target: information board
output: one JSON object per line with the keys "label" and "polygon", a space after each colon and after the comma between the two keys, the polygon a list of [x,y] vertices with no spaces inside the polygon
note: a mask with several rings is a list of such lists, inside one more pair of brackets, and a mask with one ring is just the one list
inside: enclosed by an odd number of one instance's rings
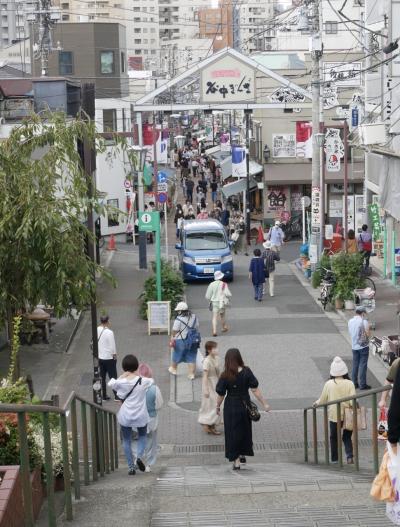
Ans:
{"label": "information board", "polygon": [[148,329],[148,335],[154,332],[160,333],[165,332],[170,336],[170,328],[171,308],[170,301],[152,301],[147,303]]}

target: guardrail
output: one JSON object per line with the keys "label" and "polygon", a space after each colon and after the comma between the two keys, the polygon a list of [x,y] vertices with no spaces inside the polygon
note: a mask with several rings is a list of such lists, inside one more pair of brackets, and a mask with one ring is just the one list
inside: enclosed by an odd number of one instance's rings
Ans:
{"label": "guardrail", "polygon": [[[46,477],[46,483],[48,510],[48,527],[56,527],[56,514],[54,494],[54,478],[51,445],[51,430],[49,418],[50,414],[59,415],[63,465],[63,473],[65,500],[65,515],[67,520],[73,520],[72,501],[72,485],[75,499],[79,501],[81,494],[81,481],[86,485],[118,468],[118,441],[116,413],[97,405],[72,392],[63,407],[40,405],[10,404],[0,404],[0,414],[7,413],[17,414],[20,452],[20,470],[24,503],[25,525],[29,527],[33,527],[35,522],[33,510],[32,491],[30,479],[29,448],[27,430],[27,415],[37,413],[42,415],[44,446],[44,466]],[[83,463],[83,481],[80,472],[80,463],[79,440],[80,438]],[[72,442],[72,453],[70,457],[68,439],[69,432]],[[78,412],[80,419],[80,434],[78,430]],[[72,475],[70,469],[70,462],[72,466]]]}
{"label": "guardrail", "polygon": [[[352,402],[352,408],[357,408],[358,401],[367,397],[372,397],[372,423],[371,427],[372,439],[372,447],[374,470],[377,474],[379,470],[378,435],[378,422],[377,415],[378,411],[377,398],[377,394],[391,390],[391,386],[382,386],[382,387],[362,392],[352,396],[335,400],[322,404],[310,407],[304,409],[304,461],[309,463],[308,430],[308,412],[312,412],[312,440],[313,460],[315,464],[319,464],[318,453],[318,432],[317,409],[323,408],[324,438],[324,456],[326,465],[330,465],[329,450],[329,438],[328,407],[336,404],[337,415],[341,415],[341,403],[348,402]],[[357,418],[357,412],[353,412],[353,431],[352,438],[355,470],[360,470],[359,457],[359,438]],[[337,428],[338,446],[338,458],[339,466],[343,468],[342,447],[342,424],[339,419]]]}

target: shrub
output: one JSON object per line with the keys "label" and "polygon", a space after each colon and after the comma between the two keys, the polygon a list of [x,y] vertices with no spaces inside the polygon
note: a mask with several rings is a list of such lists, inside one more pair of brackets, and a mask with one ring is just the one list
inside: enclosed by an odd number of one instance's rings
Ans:
{"label": "shrub", "polygon": [[316,269],[312,274],[312,278],[311,283],[313,288],[316,289],[320,286],[321,280],[321,269]]}
{"label": "shrub", "polygon": [[[0,465],[20,465],[20,454],[19,439],[17,415],[10,413],[6,413],[4,414],[0,414]],[[33,436],[32,429],[29,422],[29,418],[27,415],[27,436],[29,451],[29,460],[31,470],[37,467],[41,467],[43,463],[43,459]]]}
{"label": "shrub", "polygon": [[334,296],[339,299],[344,300],[352,300],[354,290],[363,286],[364,282],[362,275],[363,260],[364,258],[362,253],[350,254],[345,252],[341,252],[331,258],[331,264],[336,280],[334,288]]}
{"label": "shrub", "polygon": [[[180,273],[168,262],[164,260],[161,260],[161,277],[162,301],[171,301],[171,310],[174,310],[178,302],[182,300],[185,286]],[[144,286],[144,290],[139,297],[141,301],[140,310],[140,315],[143,319],[147,320],[147,301],[157,301],[156,277],[155,274],[145,281]],[[152,262],[153,273],[155,273],[155,263]]]}

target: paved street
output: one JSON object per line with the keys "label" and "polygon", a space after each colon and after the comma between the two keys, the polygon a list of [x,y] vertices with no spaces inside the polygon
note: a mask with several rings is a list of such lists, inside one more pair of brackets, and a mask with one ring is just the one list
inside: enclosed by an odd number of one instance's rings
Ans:
{"label": "paved street", "polygon": [[[351,352],[346,336],[345,322],[340,316],[322,311],[289,262],[296,257],[298,244],[294,242],[284,248],[277,272],[275,298],[266,297],[262,303],[255,303],[247,276],[248,257],[236,256],[236,279],[231,285],[233,301],[228,313],[230,332],[217,338],[221,355],[231,346],[238,347],[260,381],[261,387],[273,409],[254,426],[255,457],[240,475],[235,475],[223,457],[223,437],[205,435],[196,421],[200,398],[200,379],[188,381],[185,367],[180,366],[177,380],[167,373],[169,360],[168,337],[164,335],[147,336],[147,324],[138,317],[138,297],[148,272],[137,272],[138,258],[136,249],[120,243],[109,264],[118,282],[116,290],[104,283],[100,287],[99,308],[109,312],[116,336],[119,358],[131,351],[152,366],[166,403],[160,413],[159,438],[162,448],[158,465],[153,473],[127,480],[125,462],[117,473],[84,490],[85,501],[76,505],[76,519],[72,525],[105,526],[115,519],[115,505],[119,502],[117,517],[120,525],[161,527],[194,525],[211,527],[248,525],[250,516],[254,525],[317,526],[333,525],[364,526],[385,525],[381,507],[374,506],[368,498],[371,474],[356,476],[347,470],[339,473],[302,465],[303,447],[303,407],[316,399],[328,375],[331,358],[339,353],[350,366]],[[72,389],[91,398],[91,363],[89,349],[89,318],[86,313],[73,343],[47,389],[47,394],[59,393],[63,401]],[[210,337],[210,316],[204,296],[207,284],[188,284],[186,294],[190,307],[200,317],[203,342]],[[362,468],[370,468],[371,428],[361,435]],[[375,358],[370,358],[369,380],[374,387],[384,378],[384,369]],[[119,494],[118,500],[108,504],[105,497],[111,492]],[[319,441],[324,437],[319,426]],[[323,459],[322,442],[319,457]]]}

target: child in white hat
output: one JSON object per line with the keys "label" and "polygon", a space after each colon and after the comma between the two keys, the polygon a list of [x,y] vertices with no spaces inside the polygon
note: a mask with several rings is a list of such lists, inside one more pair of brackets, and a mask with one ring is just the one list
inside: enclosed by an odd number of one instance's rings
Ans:
{"label": "child in white hat", "polygon": [[[325,384],[320,397],[313,405],[316,406],[323,404],[339,399],[355,395],[356,393],[354,384],[349,378],[347,365],[340,357],[336,356],[333,360],[330,369],[330,379]],[[338,463],[337,423],[338,421],[337,408],[336,404],[328,406],[328,416],[330,431],[331,459],[332,463]],[[345,449],[348,464],[354,464],[353,457],[352,431],[344,429],[342,437]],[[340,418],[343,425],[344,413],[345,408],[351,407],[350,402],[341,403],[341,414]]]}

